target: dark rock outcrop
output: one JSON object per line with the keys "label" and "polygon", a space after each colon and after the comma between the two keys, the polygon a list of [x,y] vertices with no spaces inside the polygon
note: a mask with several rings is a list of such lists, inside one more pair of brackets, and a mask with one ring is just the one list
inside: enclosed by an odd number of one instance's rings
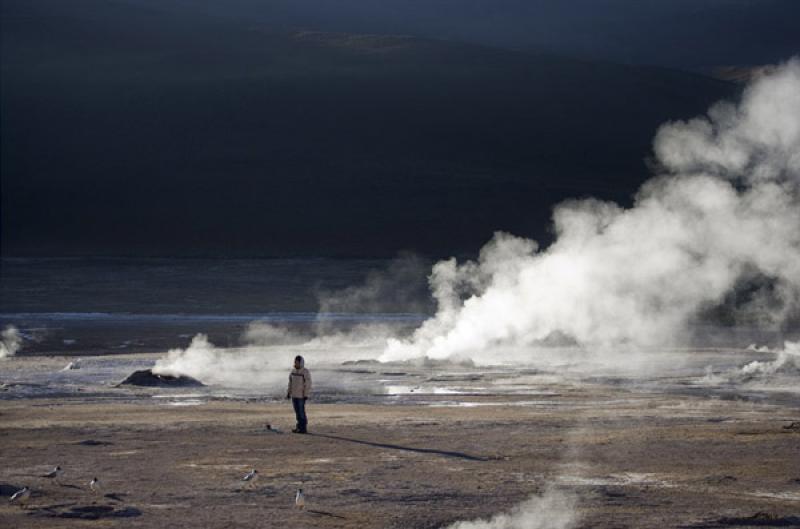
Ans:
{"label": "dark rock outcrop", "polygon": [[150,369],[135,371],[119,384],[121,385],[128,385],[148,387],[200,387],[205,385],[197,379],[184,375],[174,376],[155,373]]}
{"label": "dark rock outcrop", "polygon": [[83,446],[104,446],[113,445],[113,443],[108,441],[104,441],[92,439],[89,439],[74,443]]}

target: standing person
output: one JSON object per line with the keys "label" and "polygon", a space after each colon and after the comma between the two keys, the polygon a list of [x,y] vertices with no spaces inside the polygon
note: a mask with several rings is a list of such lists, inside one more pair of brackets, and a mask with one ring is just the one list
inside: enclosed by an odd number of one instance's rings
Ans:
{"label": "standing person", "polygon": [[296,428],[291,431],[294,433],[303,434],[307,434],[307,418],[305,410],[305,404],[310,394],[312,381],[309,370],[304,367],[304,357],[297,355],[294,360],[294,367],[289,376],[289,381],[286,399],[291,398],[296,416],[297,424]]}

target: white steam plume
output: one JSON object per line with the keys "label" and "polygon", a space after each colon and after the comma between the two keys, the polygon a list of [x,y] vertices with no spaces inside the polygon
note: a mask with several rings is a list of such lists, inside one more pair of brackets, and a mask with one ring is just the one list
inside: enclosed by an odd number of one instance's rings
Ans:
{"label": "white steam plume", "polygon": [[717,381],[725,380],[728,382],[747,382],[768,379],[782,375],[793,377],[800,375],[800,342],[786,342],[783,349],[776,351],[774,360],[758,361],[753,361],[729,373],[724,377],[716,377]]}
{"label": "white steam plume", "polygon": [[290,352],[276,353],[269,356],[247,348],[237,349],[216,348],[209,340],[206,335],[198,334],[192,340],[188,348],[170,350],[166,356],[156,361],[153,371],[160,374],[171,375],[188,375],[198,379],[207,384],[216,384],[234,387],[260,387],[279,392],[292,357]]}
{"label": "white steam plume", "polygon": [[[413,330],[411,323],[382,321],[350,322],[326,317],[326,313],[355,313],[396,312],[399,308],[404,312],[419,310],[425,306],[425,264],[418,258],[407,255],[394,260],[386,271],[371,271],[363,286],[354,286],[338,291],[319,291],[320,309],[317,320],[308,326],[279,324],[257,320],[249,324],[242,336],[243,346],[232,348],[220,348],[211,343],[205,334],[197,334],[186,349],[172,349],[153,366],[155,373],[171,375],[189,375],[208,384],[240,388],[269,389],[273,394],[279,394],[295,354],[305,355],[316,370],[322,365],[329,368],[337,362],[373,358],[383,348],[387,339]],[[368,387],[365,383],[340,372],[325,384],[346,392],[381,392],[381,387]]]}
{"label": "white steam plume", "polygon": [[576,500],[574,496],[558,490],[550,489],[540,496],[534,495],[524,502],[514,507],[510,512],[499,514],[488,520],[462,521],[451,525],[445,529],[570,529],[576,526],[579,519],[576,507]]}
{"label": "white steam plume", "polygon": [[[329,337],[316,337],[293,333],[285,328],[257,322],[250,325],[244,337],[248,344],[235,348],[218,348],[203,334],[196,335],[186,349],[173,349],[154,363],[153,372],[166,375],[189,375],[209,385],[253,389],[279,396],[285,392],[287,377],[295,355],[303,355],[313,370],[329,369],[338,362],[372,355],[386,339],[387,335],[380,332],[380,327],[371,330],[379,334],[372,336],[367,329],[355,328],[351,334],[333,334]],[[317,387],[342,393],[370,394],[382,391],[380,387],[373,387],[372,383],[342,372],[319,376]]]}
{"label": "white steam plume", "polygon": [[800,61],[795,59],[757,80],[746,89],[739,104],[722,103],[713,106],[706,117],[663,125],[655,136],[654,151],[662,172],[641,187],[631,208],[597,200],[567,201],[554,211],[555,243],[541,251],[535,242],[499,232],[482,250],[478,261],[459,264],[453,259],[435,264],[429,280],[439,311],[407,340],[389,339],[381,360],[393,361],[425,356],[435,359],[463,356],[475,358],[497,346],[527,346],[565,335],[588,349],[612,349],[674,345],[686,334],[687,324],[700,313],[721,304],[738,286],[757,280],[769,284],[769,304],[759,300],[757,305],[769,313],[768,321],[780,323],[797,310],[800,293]]}
{"label": "white steam plume", "polygon": [[13,356],[21,349],[22,339],[16,327],[9,325],[1,332],[0,347],[0,359]]}
{"label": "white steam plume", "polygon": [[362,284],[336,290],[318,290],[319,313],[423,313],[431,310],[430,299],[425,280],[432,264],[426,260],[412,254],[401,254],[390,262],[387,268],[369,271]]}
{"label": "white steam plume", "polygon": [[793,373],[800,373],[800,342],[786,342],[784,348],[778,352],[775,360],[771,361],[754,361],[742,367],[740,373],[744,376],[750,377],[760,375],[774,375],[786,371],[790,371]]}

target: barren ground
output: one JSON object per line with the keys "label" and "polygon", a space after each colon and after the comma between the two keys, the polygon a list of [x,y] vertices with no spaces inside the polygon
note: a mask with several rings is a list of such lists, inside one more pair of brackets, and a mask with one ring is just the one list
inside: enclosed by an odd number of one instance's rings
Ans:
{"label": "barren ground", "polygon": [[[642,527],[683,528],[796,526],[800,515],[800,422],[800,411],[794,407],[692,396],[637,393],[601,384],[581,388],[553,387],[554,395],[542,397],[470,397],[471,406],[309,404],[311,436],[267,432],[266,422],[287,432],[293,419],[289,404],[217,399],[191,407],[153,403],[153,399],[114,400],[61,398],[0,401],[0,486],[4,497],[26,484],[35,490],[27,509],[0,504],[0,527],[34,528],[127,527],[225,527],[436,528],[458,520],[491,516],[554,484],[577,493],[582,528]],[[292,508],[296,488],[304,487],[309,501],[303,513]],[[59,483],[39,476],[57,463],[66,469]],[[252,467],[261,475],[254,487],[243,487],[239,479]],[[92,476],[100,478],[105,495],[95,496],[87,490]]]}

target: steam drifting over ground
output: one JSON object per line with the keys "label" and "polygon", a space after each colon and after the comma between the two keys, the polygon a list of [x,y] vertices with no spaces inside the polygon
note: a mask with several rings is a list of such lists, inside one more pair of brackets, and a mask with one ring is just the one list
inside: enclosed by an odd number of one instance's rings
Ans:
{"label": "steam drifting over ground", "polygon": [[451,525],[446,529],[569,529],[575,527],[579,519],[576,509],[576,498],[572,494],[554,489],[549,489],[540,496],[534,495],[524,502],[514,507],[510,512],[498,514],[489,520],[461,521]]}
{"label": "steam drifting over ground", "polygon": [[781,376],[796,377],[800,375],[800,343],[786,342],[783,350],[776,351],[775,360],[765,361],[753,361],[723,376],[708,375],[708,382],[712,383],[727,382],[736,383],[749,382],[755,380],[770,380]]}
{"label": "steam drifting over ground", "polygon": [[16,327],[9,325],[2,332],[0,343],[0,359],[14,356],[21,347],[22,344],[22,340]]}
{"label": "steam drifting over ground", "polygon": [[185,374],[198,378],[205,383],[238,386],[240,380],[249,380],[251,385],[262,385],[266,387],[277,387],[278,377],[277,365],[284,366],[290,363],[290,358],[274,358],[267,361],[247,349],[235,350],[217,348],[209,341],[206,335],[197,334],[187,348],[170,350],[166,356],[158,360],[153,369],[155,373],[174,376]]}
{"label": "steam drifting over ground", "polygon": [[[266,386],[283,379],[293,354],[313,355],[327,363],[376,358],[383,362],[570,365],[635,367],[640,364],[657,369],[656,359],[641,360],[640,351],[678,347],[689,343],[691,323],[723,310],[729,321],[779,331],[800,321],[800,60],[795,59],[770,71],[747,87],[738,105],[725,102],[713,106],[705,117],[662,125],[654,140],[656,175],[641,187],[631,208],[593,199],[568,201],[557,206],[554,213],[555,242],[544,250],[534,241],[499,232],[481,251],[478,260],[459,263],[453,258],[435,264],[428,278],[437,313],[412,332],[403,333],[385,323],[363,323],[343,329],[323,319],[304,333],[265,323],[251,323],[244,337],[244,347],[220,350],[199,334],[186,350],[174,350],[156,364],[156,372],[191,375],[208,383]],[[371,277],[362,290],[348,288],[339,298],[327,292],[321,309],[355,311],[363,304],[378,308],[400,282]],[[729,381],[762,378],[792,371],[797,365],[796,344],[788,343],[772,360],[761,360],[725,377]],[[394,270],[401,279],[418,275],[420,263],[408,259]]]}
{"label": "steam drifting over ground", "polygon": [[749,85],[738,106],[725,102],[713,106],[706,117],[666,124],[657,132],[654,149],[660,173],[641,187],[631,208],[591,199],[570,201],[557,206],[553,217],[557,241],[542,251],[535,242],[499,232],[482,250],[478,261],[459,264],[454,258],[435,265],[429,281],[438,306],[437,315],[423,324],[409,340],[391,339],[380,359],[390,361],[425,356],[436,359],[464,356],[491,362],[495,346],[530,346],[565,337],[592,351],[627,350],[678,345],[687,337],[687,324],[700,314],[724,303],[729,295],[744,289],[747,298],[739,309],[758,316],[759,323],[778,327],[797,315],[800,292],[800,62],[795,59]]}
{"label": "steam drifting over ground", "polygon": [[[346,331],[330,332],[328,324],[322,323],[307,333],[294,332],[284,327],[262,322],[255,322],[249,325],[243,337],[245,345],[234,348],[217,347],[203,334],[196,335],[187,348],[170,350],[166,356],[158,360],[153,368],[154,373],[169,375],[189,375],[208,384],[239,388],[258,388],[278,396],[285,392],[287,374],[295,355],[299,354],[320,360],[313,363],[318,367],[322,363],[329,367],[348,360],[373,356],[385,342],[392,331],[383,325],[357,325]],[[338,372],[335,376],[321,377],[327,389],[342,393],[361,393],[380,392],[379,388],[371,387],[369,383]]]}

